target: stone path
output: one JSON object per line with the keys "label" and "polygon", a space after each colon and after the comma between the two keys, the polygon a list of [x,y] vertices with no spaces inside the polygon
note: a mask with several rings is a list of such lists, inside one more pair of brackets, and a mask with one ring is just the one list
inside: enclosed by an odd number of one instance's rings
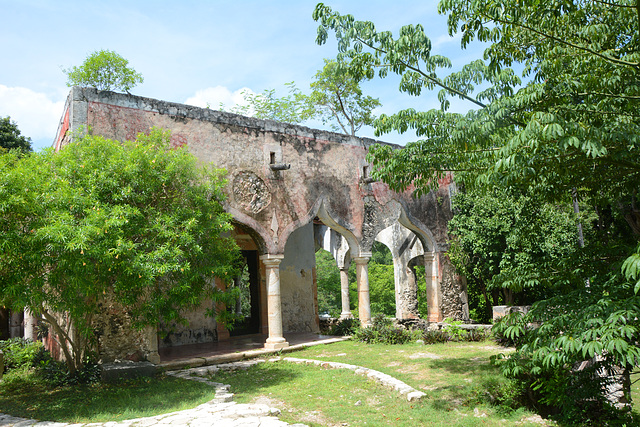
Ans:
{"label": "stone path", "polygon": [[334,369],[348,369],[357,374],[364,375],[404,395],[410,401],[422,398],[425,394],[412,388],[405,383],[383,373],[366,368],[342,363],[285,357],[285,358],[276,357],[268,360],[262,359],[256,359],[168,372],[168,375],[205,383],[215,388],[216,393],[214,399],[193,409],[164,414],[152,417],[135,419],[118,422],[94,423],[78,423],[74,424],[40,421],[9,416],[4,414],[0,414],[0,426],[15,427],[29,426],[46,427],[127,427],[178,426],[201,427],[214,425],[218,427],[278,427],[282,426],[307,427],[303,424],[289,424],[276,418],[280,415],[280,410],[263,404],[239,404],[232,401],[233,395],[230,391],[230,386],[210,381],[205,377],[220,370],[229,370],[246,369],[258,363],[284,361],[295,363],[313,364]]}

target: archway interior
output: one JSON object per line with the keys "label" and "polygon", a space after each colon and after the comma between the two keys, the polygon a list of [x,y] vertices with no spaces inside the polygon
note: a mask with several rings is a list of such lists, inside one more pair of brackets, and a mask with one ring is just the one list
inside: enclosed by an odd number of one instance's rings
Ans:
{"label": "archway interior", "polygon": [[250,334],[255,334],[260,332],[260,287],[258,250],[242,250],[243,265],[241,274],[233,280],[232,286],[239,290],[235,306],[226,309],[233,311],[239,319],[234,326],[229,332],[231,336],[236,336]]}

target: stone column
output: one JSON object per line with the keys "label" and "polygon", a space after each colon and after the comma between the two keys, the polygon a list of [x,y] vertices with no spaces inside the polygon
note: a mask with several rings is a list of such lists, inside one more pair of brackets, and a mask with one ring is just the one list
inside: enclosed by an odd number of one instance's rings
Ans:
{"label": "stone column", "polygon": [[11,311],[10,322],[10,337],[13,338],[18,337],[22,338],[24,334],[23,323],[24,315],[24,311]]}
{"label": "stone column", "polygon": [[30,339],[35,342],[38,341],[37,330],[37,319],[29,310],[25,309],[24,314],[24,339]]}
{"label": "stone column", "polygon": [[283,336],[283,328],[281,306],[280,281],[279,266],[285,255],[276,255],[269,254],[259,256],[266,268],[267,307],[268,317],[268,326],[269,336],[266,341],[265,345],[265,349],[278,349],[287,347],[290,345]]}
{"label": "stone column", "polygon": [[438,275],[438,257],[437,253],[425,253],[424,257],[425,265],[426,288],[428,309],[428,316],[427,320],[430,322],[442,322],[440,282]]}
{"label": "stone column", "polygon": [[350,309],[349,283],[348,276],[348,267],[344,267],[340,269],[341,292],[342,310],[340,317],[340,319],[352,318],[353,316]]}
{"label": "stone column", "polygon": [[148,361],[154,364],[160,364],[160,357],[158,351],[158,333],[156,327],[148,326],[145,330],[146,339],[148,343],[148,352],[146,357],[147,361]]}
{"label": "stone column", "polygon": [[371,325],[370,295],[369,291],[368,270],[368,263],[370,256],[354,257],[353,260],[356,264],[356,273],[358,289],[359,315],[361,324],[365,327]]}

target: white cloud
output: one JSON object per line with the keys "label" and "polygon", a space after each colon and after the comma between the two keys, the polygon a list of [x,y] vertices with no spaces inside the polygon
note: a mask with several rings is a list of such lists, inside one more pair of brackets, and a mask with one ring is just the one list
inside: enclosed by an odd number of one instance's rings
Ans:
{"label": "white cloud", "polygon": [[244,87],[232,92],[227,87],[218,85],[220,86],[211,87],[197,91],[195,95],[187,99],[184,103],[204,108],[208,106],[213,109],[220,109],[220,105],[222,104],[225,110],[229,110],[235,105],[246,105],[246,101],[244,99],[243,92],[251,94],[256,94],[251,89]]}
{"label": "white cloud", "polygon": [[8,87],[0,84],[0,117],[10,116],[12,121],[16,122],[20,130],[22,135],[29,137],[33,140],[34,149],[38,149],[51,144],[55,136],[59,122],[63,112],[64,104],[65,100],[57,101],[51,100],[46,94],[34,91],[30,89],[22,87]]}

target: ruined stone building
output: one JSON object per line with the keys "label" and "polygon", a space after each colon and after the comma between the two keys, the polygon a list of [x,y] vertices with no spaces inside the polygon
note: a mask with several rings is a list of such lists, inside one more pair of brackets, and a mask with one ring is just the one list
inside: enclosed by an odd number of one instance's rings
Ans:
{"label": "ruined stone building", "polygon": [[[157,127],[170,130],[172,144],[185,147],[202,162],[209,162],[228,171],[226,210],[232,214],[235,227],[234,236],[245,257],[249,274],[251,315],[233,334],[267,334],[265,347],[274,349],[287,347],[287,332],[319,332],[319,324],[315,270],[315,251],[321,247],[333,254],[341,273],[342,297],[342,317],[350,316],[347,270],[351,263],[356,263],[359,317],[363,325],[371,322],[367,263],[375,240],[390,248],[394,263],[397,319],[418,318],[416,280],[411,266],[425,265],[429,322],[437,322],[447,318],[468,319],[465,284],[456,275],[444,252],[447,248],[447,223],[451,216],[450,197],[454,185],[450,178],[440,181],[440,189],[416,200],[409,191],[399,194],[369,177],[370,165],[365,158],[368,147],[377,141],[152,99],[91,89],[73,88],[70,93],[54,144],[57,149],[67,143],[74,131],[90,128],[92,133],[117,140],[134,139],[138,133]],[[190,326],[173,330],[166,338],[160,338],[154,329],[124,337],[121,331],[108,331],[115,339],[104,338],[100,352],[114,357],[124,357],[134,347],[150,360],[157,360],[157,348],[226,339],[230,334],[203,311],[189,314]]]}

